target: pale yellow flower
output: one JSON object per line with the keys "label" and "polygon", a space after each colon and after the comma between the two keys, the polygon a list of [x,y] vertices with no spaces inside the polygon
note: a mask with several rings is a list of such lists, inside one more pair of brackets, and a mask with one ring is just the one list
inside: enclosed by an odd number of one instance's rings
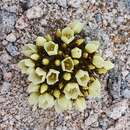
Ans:
{"label": "pale yellow flower", "polygon": [[55,105],[55,109],[58,113],[62,112],[66,110],[70,110],[72,107],[72,102],[69,98],[68,100],[65,96],[63,96],[61,97],[57,99],[56,98]]}
{"label": "pale yellow flower", "polygon": [[99,47],[100,44],[99,41],[91,41],[89,42],[88,42],[86,46],[85,47],[85,48],[88,53],[92,53],[96,52]]}
{"label": "pale yellow flower", "polygon": [[81,93],[80,88],[79,90],[79,85],[76,83],[70,83],[72,82],[68,83],[67,84],[65,87],[63,92],[65,93],[65,97],[69,99],[76,99]]}
{"label": "pale yellow flower", "polygon": [[92,61],[93,65],[95,65],[96,68],[102,68],[104,65],[104,61],[102,57],[98,54],[95,54]]}
{"label": "pale yellow flower", "polygon": [[46,72],[42,69],[39,67],[37,67],[36,70],[35,70],[32,72],[30,74],[28,78],[28,80],[32,82],[34,84],[39,84],[44,82],[46,77]]}
{"label": "pale yellow flower", "polygon": [[34,69],[35,65],[33,61],[29,59],[25,59],[21,60],[18,64],[18,66],[21,70],[23,74],[24,73],[28,74]]}
{"label": "pale yellow flower", "polygon": [[79,99],[78,97],[74,103],[75,108],[80,111],[84,111],[82,110],[86,109],[86,105],[85,98],[81,97],[79,97]]}
{"label": "pale yellow flower", "polygon": [[63,71],[72,72],[72,71],[74,68],[74,63],[71,57],[69,57],[65,58],[64,60],[62,60],[61,64]]}
{"label": "pale yellow flower", "polygon": [[85,25],[78,20],[74,20],[73,22],[68,25],[74,32],[75,33],[80,33],[82,30],[84,26]]}
{"label": "pale yellow flower", "polygon": [[109,70],[113,68],[114,66],[114,64],[112,62],[108,60],[109,61],[104,61],[104,69]]}
{"label": "pale yellow flower", "polygon": [[53,107],[54,103],[54,100],[53,95],[52,97],[49,93],[45,93],[39,96],[39,102],[38,100],[39,107],[45,109]]}
{"label": "pale yellow flower", "polygon": [[67,44],[68,44],[74,40],[74,33],[72,29],[68,27],[64,28],[62,31],[61,40]]}
{"label": "pale yellow flower", "polygon": [[29,57],[32,59],[36,61],[39,59],[39,55],[37,54],[33,54]]}
{"label": "pale yellow flower", "polygon": [[27,91],[28,93],[37,92],[39,91],[40,85],[39,84],[35,84],[31,83],[32,84],[29,84]]}
{"label": "pale yellow flower", "polygon": [[98,79],[96,78],[89,86],[89,90],[88,88],[89,92],[89,95],[93,97],[100,97],[101,95],[101,85]]}
{"label": "pale yellow flower", "polygon": [[31,93],[28,99],[30,105],[37,105],[38,103],[39,98],[40,94],[36,92],[32,92],[34,93]]}
{"label": "pale yellow flower", "polygon": [[46,39],[44,37],[40,36],[39,35],[36,39],[36,45],[39,46],[44,47],[44,45],[46,41]]}
{"label": "pale yellow flower", "polygon": [[82,50],[77,47],[76,47],[72,49],[71,52],[71,56],[74,58],[81,58],[82,54]]}
{"label": "pale yellow flower", "polygon": [[50,69],[46,77],[47,81],[48,86],[49,85],[52,85],[56,83],[57,81],[58,83],[59,77],[60,72],[56,70],[52,69]]}
{"label": "pale yellow flower", "polygon": [[32,44],[25,44],[23,47],[21,52],[26,56],[29,57],[33,54],[37,53],[37,49],[36,45]]}
{"label": "pale yellow flower", "polygon": [[50,42],[46,42],[44,45],[44,48],[47,53],[49,56],[56,55],[58,54],[58,44],[56,44],[52,41],[48,41]]}
{"label": "pale yellow flower", "polygon": [[78,70],[78,71],[75,76],[77,81],[80,86],[87,86],[88,83],[90,79],[88,72],[83,70]]}

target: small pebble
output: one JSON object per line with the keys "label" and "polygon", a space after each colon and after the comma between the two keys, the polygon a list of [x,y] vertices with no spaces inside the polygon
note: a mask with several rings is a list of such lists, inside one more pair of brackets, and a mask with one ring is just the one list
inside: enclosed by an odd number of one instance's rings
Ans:
{"label": "small pebble", "polygon": [[39,18],[43,16],[43,12],[44,13],[42,8],[38,6],[35,6],[27,10],[26,15],[28,19],[32,19]]}
{"label": "small pebble", "polygon": [[13,33],[9,33],[11,34],[7,35],[6,40],[10,42],[15,42],[16,41],[16,37]]}
{"label": "small pebble", "polygon": [[9,43],[6,48],[8,53],[12,56],[16,56],[19,55],[18,48],[14,45],[11,43]]}
{"label": "small pebble", "polygon": [[60,6],[64,7],[65,9],[67,6],[67,0],[57,0],[57,4]]}

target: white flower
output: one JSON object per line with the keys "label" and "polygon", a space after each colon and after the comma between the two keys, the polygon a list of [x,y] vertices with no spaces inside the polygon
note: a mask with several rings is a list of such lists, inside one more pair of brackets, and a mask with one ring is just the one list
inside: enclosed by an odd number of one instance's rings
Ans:
{"label": "white flower", "polygon": [[36,45],[32,44],[25,44],[23,47],[21,52],[26,56],[29,57],[33,54],[37,53],[37,49]]}
{"label": "white flower", "polygon": [[111,61],[107,60],[109,61],[104,61],[104,68],[107,70],[109,70],[113,68],[114,66],[114,65]]}
{"label": "white flower", "polygon": [[57,99],[56,100],[55,105],[55,109],[58,113],[62,112],[66,110],[68,110],[72,108],[72,102],[69,98],[68,100],[65,96],[63,96]]}
{"label": "white flower", "polygon": [[53,96],[49,95],[51,94],[45,93],[39,96],[39,100],[38,104],[39,102],[39,107],[45,109],[53,107],[54,103],[54,99]]}
{"label": "white flower", "polygon": [[90,79],[88,72],[83,70],[78,70],[78,71],[75,76],[77,81],[79,85],[84,87],[85,85],[86,87]]}
{"label": "white flower", "polygon": [[78,97],[74,103],[75,108],[80,111],[82,111],[86,108],[86,104],[85,99],[86,98],[80,97],[79,98]]}
{"label": "white flower", "polygon": [[85,48],[88,53],[92,53],[96,52],[99,47],[100,44],[99,41],[92,41],[88,42],[88,43],[85,47]]}
{"label": "white flower", "polygon": [[29,92],[27,93],[38,92],[39,91],[40,85],[39,84],[35,84],[31,83],[28,87],[27,91]]}
{"label": "white flower", "polygon": [[65,87],[63,92],[65,93],[65,97],[69,99],[76,99],[81,93],[80,88],[79,90],[79,85],[76,83],[67,83],[67,85]]}
{"label": "white flower", "polygon": [[74,33],[72,29],[68,27],[64,28],[62,31],[61,40],[67,44],[68,44],[74,40]]}
{"label": "white flower", "polygon": [[44,37],[40,36],[39,35],[36,39],[36,45],[38,46],[42,46],[43,48],[46,41],[46,39]]}
{"label": "white flower", "polygon": [[69,72],[73,72],[72,71],[74,68],[74,63],[71,57],[69,57],[65,58],[64,60],[62,60],[61,64],[63,71]]}
{"label": "white flower", "polygon": [[84,26],[85,25],[78,20],[74,20],[73,22],[68,25],[74,32],[75,33],[80,33],[82,30]]}
{"label": "white flower", "polygon": [[95,54],[92,61],[93,65],[95,65],[96,68],[102,68],[104,65],[104,61],[102,57],[98,54]]}
{"label": "white flower", "polygon": [[46,77],[47,81],[48,86],[49,85],[52,85],[56,83],[57,81],[58,83],[59,78],[58,80],[59,74],[60,72],[56,70],[52,69],[50,69]]}
{"label": "white flower", "polygon": [[31,93],[28,99],[30,105],[37,105],[38,103],[38,101],[40,94],[36,92],[32,92],[34,93]]}
{"label": "white flower", "polygon": [[46,42],[44,45],[44,48],[47,53],[49,56],[56,55],[58,54],[58,44],[56,44],[52,41],[48,41],[50,42]]}
{"label": "white flower", "polygon": [[25,59],[21,60],[18,64],[18,66],[21,70],[23,74],[24,73],[28,74],[33,70],[35,65],[33,61],[29,59]]}
{"label": "white flower", "polygon": [[44,82],[46,77],[46,72],[42,69],[39,67],[37,67],[36,70],[35,70],[32,72],[30,74],[28,78],[29,81],[32,81],[33,84],[39,84]]}
{"label": "white flower", "polygon": [[93,97],[100,97],[101,95],[101,85],[98,79],[95,79],[89,86],[89,90],[88,88],[89,92],[89,95]]}

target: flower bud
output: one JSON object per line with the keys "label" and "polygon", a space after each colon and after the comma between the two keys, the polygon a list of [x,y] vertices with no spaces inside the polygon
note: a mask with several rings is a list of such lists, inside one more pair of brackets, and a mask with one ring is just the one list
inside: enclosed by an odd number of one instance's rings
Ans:
{"label": "flower bud", "polygon": [[60,38],[62,34],[60,29],[57,29],[56,34],[56,36]]}
{"label": "flower bud", "polygon": [[48,85],[44,83],[43,83],[40,88],[40,92],[41,94],[45,92],[46,90],[47,92],[48,86]]}
{"label": "flower bud", "polygon": [[98,69],[97,70],[98,74],[103,74],[107,73],[107,70],[104,68],[100,68]]}
{"label": "flower bud", "polygon": [[86,40],[83,39],[78,39],[78,41],[77,39],[75,43],[79,46]]}
{"label": "flower bud", "polygon": [[45,57],[42,61],[43,66],[44,65],[48,65],[49,64],[49,60],[46,58]]}
{"label": "flower bud", "polygon": [[56,66],[60,66],[61,63],[60,60],[56,59],[58,60],[55,60],[55,64]]}
{"label": "flower bud", "polygon": [[73,59],[74,65],[78,65],[79,64],[79,60],[75,59],[74,60]]}
{"label": "flower bud", "polygon": [[80,58],[82,55],[82,50],[77,47],[76,47],[72,49],[71,52],[71,56],[74,58]]}
{"label": "flower bud", "polygon": [[56,89],[55,88],[53,95],[56,97],[54,98],[59,98],[60,96],[60,91]]}
{"label": "flower bud", "polygon": [[69,73],[64,73],[63,78],[65,79],[63,80],[69,81],[71,78],[71,74]]}
{"label": "flower bud", "polygon": [[46,41],[49,41],[47,42],[52,41],[52,36],[51,38],[50,34],[47,34],[45,37]]}

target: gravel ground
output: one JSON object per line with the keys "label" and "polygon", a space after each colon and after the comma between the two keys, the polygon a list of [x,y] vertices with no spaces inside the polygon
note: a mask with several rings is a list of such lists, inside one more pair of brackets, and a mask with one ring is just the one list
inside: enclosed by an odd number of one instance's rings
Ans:
{"label": "gravel ground", "polygon": [[[0,130],[130,130],[130,59],[130,0],[0,0]],[[28,95],[26,91],[28,83],[27,81],[27,77],[21,73],[16,64],[23,56],[20,52],[20,48],[27,42],[35,39],[37,35],[46,33],[59,27],[63,27],[73,19],[79,19],[87,24],[84,28],[86,35],[86,39],[90,40],[93,39],[98,39],[101,43],[101,51],[106,59],[109,58],[114,62],[115,68],[106,75],[101,77],[102,87],[102,100],[86,99],[87,108],[83,113],[73,110],[58,114],[54,110],[54,108],[43,111],[42,109],[34,110],[32,108],[28,103],[27,98]]]}

